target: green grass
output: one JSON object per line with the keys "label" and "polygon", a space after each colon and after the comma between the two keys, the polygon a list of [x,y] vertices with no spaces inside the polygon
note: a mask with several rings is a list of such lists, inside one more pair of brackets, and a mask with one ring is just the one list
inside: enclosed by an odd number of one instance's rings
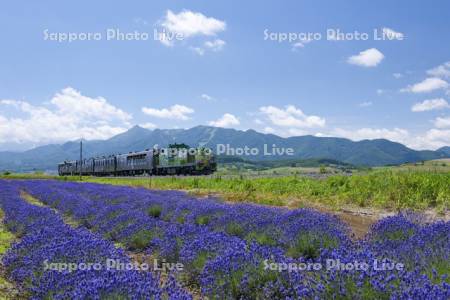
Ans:
{"label": "green grass", "polygon": [[3,222],[4,216],[4,214],[2,210],[0,210],[0,256],[4,255],[11,245],[15,238],[13,234],[7,230],[7,229]]}
{"label": "green grass", "polygon": [[445,158],[443,159],[439,159],[420,162],[412,163],[408,163],[396,166],[386,167],[380,167],[377,169],[384,169],[388,168],[392,170],[401,171],[416,171],[439,172],[450,172],[450,158]]}
{"label": "green grass", "polygon": [[[4,213],[0,208],[0,260],[4,256],[7,251],[16,238],[11,232],[9,232],[3,222],[4,218]],[[6,278],[4,276],[3,272],[1,272],[0,277],[0,299],[22,299],[25,297],[19,297],[18,291],[14,285]]]}

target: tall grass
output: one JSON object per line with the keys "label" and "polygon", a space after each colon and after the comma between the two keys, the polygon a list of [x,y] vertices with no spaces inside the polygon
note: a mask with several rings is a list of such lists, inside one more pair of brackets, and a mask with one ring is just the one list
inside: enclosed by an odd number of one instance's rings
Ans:
{"label": "tall grass", "polygon": [[361,175],[347,176],[338,175],[319,180],[306,177],[250,178],[193,177],[149,178],[86,178],[87,181],[100,183],[135,186],[158,189],[178,189],[192,191],[196,193],[218,193],[231,201],[248,201],[273,205],[284,205],[289,201],[295,199],[310,201],[336,206],[344,204],[355,205],[362,207],[375,207],[393,209],[402,209],[406,208],[415,209],[435,208],[441,212],[449,208],[450,196],[450,173],[436,173],[416,171],[412,172],[396,172],[388,170],[380,170]]}

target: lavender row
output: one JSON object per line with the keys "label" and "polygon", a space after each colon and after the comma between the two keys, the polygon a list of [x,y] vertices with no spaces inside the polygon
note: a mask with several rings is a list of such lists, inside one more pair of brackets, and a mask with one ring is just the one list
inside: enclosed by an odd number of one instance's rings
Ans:
{"label": "lavender row", "polygon": [[[192,297],[175,285],[173,279],[169,280],[165,287],[161,287],[159,278],[150,272],[139,272],[134,270],[107,268],[107,260],[113,261],[118,265],[128,265],[131,261],[123,250],[115,248],[113,244],[83,228],[74,229],[64,223],[61,217],[48,208],[32,205],[21,199],[19,187],[14,183],[6,181],[0,181],[0,204],[5,213],[5,226],[18,237],[19,241],[10,248],[3,259],[3,264],[7,275],[20,286],[26,296],[32,299],[168,299],[190,299]],[[66,267],[72,265],[72,270]]]}
{"label": "lavender row", "polygon": [[[450,288],[448,283],[449,223],[422,224],[411,216],[401,215],[383,220],[375,225],[365,240],[354,242],[348,237],[348,228],[333,216],[306,209],[288,210],[257,206],[248,204],[232,205],[209,199],[196,199],[175,191],[156,191],[101,185],[35,181],[24,183],[24,188],[47,204],[78,220],[85,226],[111,240],[121,243],[130,250],[137,251],[145,250],[154,256],[184,263],[185,269],[178,276],[179,281],[200,286],[202,294],[211,298],[264,299],[337,298],[341,297],[387,299],[420,298],[447,299],[450,295]],[[379,268],[355,269],[338,268],[291,272],[270,267],[303,264],[324,266],[331,260],[343,266],[353,265],[357,262],[379,263]],[[399,263],[406,266],[402,269],[389,269]]]}

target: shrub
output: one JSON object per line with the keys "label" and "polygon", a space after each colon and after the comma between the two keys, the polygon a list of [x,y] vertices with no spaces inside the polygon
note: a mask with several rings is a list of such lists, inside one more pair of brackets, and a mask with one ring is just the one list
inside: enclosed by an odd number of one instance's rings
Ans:
{"label": "shrub", "polygon": [[317,258],[320,254],[320,249],[327,249],[336,248],[338,245],[338,241],[324,232],[320,232],[308,231],[309,232],[300,233],[294,243],[289,247],[287,251],[287,255],[295,258],[304,257],[307,259],[313,259]]}
{"label": "shrub", "polygon": [[209,224],[210,220],[210,216],[206,215],[202,215],[204,216],[199,216],[195,219],[195,223],[198,225],[205,225]]}
{"label": "shrub", "polygon": [[147,211],[148,215],[155,218],[159,218],[161,216],[162,208],[160,205],[153,205],[149,207]]}
{"label": "shrub", "polygon": [[244,234],[244,230],[242,227],[242,226],[235,222],[231,222],[226,225],[225,232],[231,235],[242,237]]}
{"label": "shrub", "polygon": [[130,236],[132,237],[128,240],[127,245],[130,250],[142,250],[146,248],[154,237],[155,237],[155,233],[149,230],[143,229]]}

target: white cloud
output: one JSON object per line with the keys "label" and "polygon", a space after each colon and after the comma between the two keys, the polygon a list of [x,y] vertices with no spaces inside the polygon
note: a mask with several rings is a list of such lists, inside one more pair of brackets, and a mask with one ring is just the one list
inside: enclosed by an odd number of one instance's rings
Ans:
{"label": "white cloud", "polygon": [[213,51],[218,51],[222,50],[226,43],[226,42],[220,39],[215,39],[217,40],[210,41],[206,41],[204,44],[205,47]]}
{"label": "white cloud", "polygon": [[302,40],[293,44],[292,45],[291,51],[292,49],[292,51],[296,51],[300,48],[304,48],[306,44],[310,43],[313,40],[309,39],[302,39]]}
{"label": "white cloud", "polygon": [[218,39],[211,41],[207,41],[200,47],[190,47],[191,50],[202,56],[206,53],[207,50],[214,51],[212,52],[217,52],[222,50],[226,43],[225,41]]}
{"label": "white cloud", "polygon": [[225,113],[222,117],[215,121],[211,121],[210,120],[209,125],[217,127],[232,127],[240,124],[240,123],[239,119],[235,116],[229,113]]}
{"label": "white cloud", "polygon": [[[450,129],[441,129],[433,128],[421,134],[411,134],[408,130],[401,128],[395,128],[391,129],[383,128],[364,128],[349,130],[348,129],[336,128],[329,133],[321,136],[333,136],[344,137],[356,141],[367,139],[378,139],[382,138],[401,143],[413,149],[436,149],[450,144]],[[450,127],[450,119],[446,121]]]}
{"label": "white cloud", "polygon": [[154,117],[170,119],[187,120],[190,118],[188,115],[194,113],[193,109],[183,105],[176,104],[168,108],[158,109],[146,107],[143,107],[142,110],[143,113]]}
{"label": "white cloud", "polygon": [[403,74],[399,73],[394,73],[392,74],[394,78],[398,79],[403,77]]}
{"label": "white cloud", "polygon": [[157,127],[155,124],[148,122],[138,125],[143,128],[149,129],[153,129]]}
{"label": "white cloud", "polygon": [[435,121],[434,120],[434,125],[438,128],[450,128],[450,117],[437,117]]}
{"label": "white cloud", "polygon": [[51,99],[51,103],[55,105],[58,109],[60,114],[65,114],[84,115],[85,117],[94,118],[100,120],[107,120],[118,119],[123,121],[127,121],[131,119],[131,115],[117,108],[110,104],[102,97],[92,98],[81,95],[81,93],[70,87],[64,89],[59,93],[58,93]]}
{"label": "white cloud", "polygon": [[409,136],[409,132],[405,129],[399,128],[390,129],[382,128],[362,128],[354,130],[349,130],[338,128],[333,131],[333,135],[347,138],[353,140],[357,141],[367,139],[386,139],[390,140],[404,143]]}
{"label": "white cloud", "polygon": [[276,130],[271,127],[265,127],[264,130],[265,133],[272,134],[276,133]]}
{"label": "white cloud", "polygon": [[196,53],[201,56],[203,56],[205,52],[205,49],[200,47],[190,47],[190,49]]}
{"label": "white cloud", "polygon": [[83,95],[78,91],[70,87],[68,87],[59,92],[53,97],[49,103],[50,107],[46,106],[35,106],[25,101],[11,100],[0,100],[0,105],[5,105],[12,106],[20,116],[14,116],[8,117],[0,115],[0,143],[35,144],[39,144],[60,142],[77,139],[82,137],[88,139],[105,139],[125,131],[130,127],[131,115],[107,102],[107,100],[101,97],[93,98]]}
{"label": "white cloud", "polygon": [[429,77],[431,78],[427,78],[421,82],[418,83],[411,86],[409,86],[400,90],[402,92],[423,93],[429,92],[440,89],[444,89],[448,87],[449,85],[447,82],[437,77]]}
{"label": "white cloud", "polygon": [[304,43],[300,42],[296,42],[298,43],[294,43],[292,46],[292,50],[295,51],[299,48],[303,48],[304,47]]}
{"label": "white cloud", "polygon": [[[170,47],[174,46],[177,41],[185,41],[192,37],[214,37],[219,33],[226,30],[226,23],[221,20],[206,16],[201,13],[188,10],[184,10],[178,13],[168,10],[164,18],[158,22],[160,29],[158,32],[158,40],[166,46]],[[220,39],[216,39],[211,41],[207,41],[200,45],[192,45],[188,48],[199,55],[204,55],[206,50],[219,51],[225,46],[226,42]]]}
{"label": "white cloud", "polygon": [[325,119],[313,115],[309,116],[305,114],[299,109],[292,105],[288,105],[283,109],[277,107],[271,106],[266,106],[260,107],[260,112],[264,114],[272,123],[274,125],[282,127],[310,128],[317,127],[321,127],[325,126]]}
{"label": "white cloud", "polygon": [[204,93],[204,94],[201,95],[201,98],[207,101],[212,101],[216,100],[215,98],[209,95]]}
{"label": "white cloud", "polygon": [[284,137],[297,136],[303,136],[308,134],[308,132],[302,129],[296,128],[289,128],[286,133],[282,133]]}
{"label": "white cloud", "polygon": [[382,29],[383,34],[390,40],[403,40],[404,38],[404,34],[400,32],[395,31],[392,29],[386,27]]}
{"label": "white cloud", "polygon": [[414,104],[411,109],[414,112],[420,112],[433,110],[437,110],[446,108],[450,108],[450,106],[446,100],[442,98],[438,98],[436,99],[432,99],[424,100],[423,102]]}
{"label": "white cloud", "polygon": [[379,96],[380,95],[384,94],[385,90],[381,89],[377,89],[376,92]]}
{"label": "white cloud", "polygon": [[373,105],[374,104],[370,101],[365,101],[367,102],[363,102],[358,105],[361,107],[368,107]]}
{"label": "white cloud", "polygon": [[371,48],[361,52],[357,55],[352,56],[348,58],[347,62],[351,64],[357,65],[365,67],[374,67],[378,65],[384,58],[384,56],[380,51],[375,48]]}
{"label": "white cloud", "polygon": [[[178,39],[176,34],[172,33],[169,33],[165,31],[161,31],[163,32],[157,32],[157,40],[158,40],[164,45],[168,47],[173,47],[175,43]],[[180,40],[184,38],[182,36],[178,38],[180,39]]]}
{"label": "white cloud", "polygon": [[170,32],[174,33],[178,33],[182,34],[184,38],[186,38],[197,35],[214,36],[218,33],[226,29],[226,24],[225,22],[211,17],[207,17],[201,13],[197,12],[193,12],[189,10],[185,10],[177,14],[168,9],[166,14],[165,19],[161,21],[161,26]]}
{"label": "white cloud", "polygon": [[429,76],[440,77],[450,77],[450,61],[427,71],[427,74],[431,75]]}
{"label": "white cloud", "polygon": [[[449,146],[450,144],[450,129],[440,130],[442,129],[432,129],[428,131],[427,131],[424,139],[426,145],[425,149],[436,149],[445,146]],[[448,120],[448,121],[450,125],[450,120]]]}

